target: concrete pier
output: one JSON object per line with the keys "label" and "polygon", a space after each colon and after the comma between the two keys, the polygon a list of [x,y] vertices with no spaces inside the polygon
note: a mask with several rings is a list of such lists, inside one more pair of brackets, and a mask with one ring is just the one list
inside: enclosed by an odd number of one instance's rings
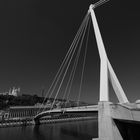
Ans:
{"label": "concrete pier", "polygon": [[98,134],[99,138],[95,139],[92,140],[98,140],[96,139],[101,140],[123,140],[121,135],[116,125],[115,126],[115,122],[113,120],[112,115],[111,104],[113,103],[109,102],[106,102],[107,101],[103,102],[99,102],[98,107],[99,111],[98,109]]}
{"label": "concrete pier", "polygon": [[139,136],[140,124],[140,107],[136,104],[134,103],[114,104],[110,102],[99,102],[98,118],[98,134],[99,138],[93,140],[131,140],[137,140],[138,136]]}

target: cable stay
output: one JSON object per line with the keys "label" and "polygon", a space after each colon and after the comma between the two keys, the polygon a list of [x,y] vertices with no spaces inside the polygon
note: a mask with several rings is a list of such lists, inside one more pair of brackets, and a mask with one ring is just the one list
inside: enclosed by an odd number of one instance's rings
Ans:
{"label": "cable stay", "polygon": [[41,106],[40,107],[38,113],[39,113],[45,110],[45,106],[43,110],[40,109],[44,106],[44,104],[48,96],[48,99],[50,99],[56,87],[56,84],[57,86],[59,79],[60,81],[60,76],[61,76],[63,72],[65,67],[66,67],[67,62],[68,64],[68,59],[69,61],[73,51],[73,53],[74,53],[76,49],[75,45],[76,46],[77,46],[80,39],[83,31],[84,29],[85,23],[86,25],[87,18],[89,15],[89,13],[87,13],[81,25],[80,26],[80,27],[70,47],[60,67],[54,79],[53,80],[53,81],[49,89],[48,90],[44,99]]}
{"label": "cable stay", "polygon": [[[74,64],[71,71],[69,79],[67,83],[67,85],[62,99],[64,100],[67,93],[66,101],[68,101],[70,93],[70,92],[72,85],[74,77],[78,63],[81,51],[84,37],[85,35],[85,33],[84,33],[81,41],[80,46],[77,53],[76,57],[74,61]],[[88,25],[89,17],[88,19],[87,23]],[[65,106],[66,108],[66,104],[65,102]]]}
{"label": "cable stay", "polygon": [[53,90],[52,90],[50,95],[49,98],[53,95],[52,94],[54,91],[57,85],[58,81],[59,81],[62,74],[65,68],[71,57],[71,55],[73,55],[76,49],[75,45],[76,46],[77,46],[81,36],[84,29],[84,25],[83,27],[84,24],[83,24],[81,29],[80,32],[80,33],[76,41],[74,41],[74,43],[72,45],[72,50],[71,48],[69,55],[68,53],[68,57],[67,57],[63,67],[62,68],[56,80],[54,85]]}
{"label": "cable stay", "polygon": [[72,77],[76,70],[79,58],[80,57],[81,47],[79,47],[78,52],[74,61],[74,64],[71,71],[68,82],[67,83],[65,91],[62,99],[64,100],[68,89],[69,87],[70,82]]}
{"label": "cable stay", "polygon": [[[55,101],[61,88],[66,75],[69,67],[71,63],[73,57],[76,50],[77,46],[76,46],[73,51],[72,55],[69,61],[63,76],[57,91],[55,96],[54,99],[54,100],[51,106],[50,110],[53,108]],[[84,32],[82,37],[82,41],[83,43],[83,39],[86,31],[88,21],[87,19],[86,24],[84,30]]]}
{"label": "cable stay", "polygon": [[[65,70],[65,74],[64,74],[59,86],[55,97],[54,100],[55,101],[57,97],[57,93],[58,94],[61,87],[63,83],[65,76],[66,75],[70,64],[75,52],[78,45],[78,43],[82,34],[82,33],[84,29],[84,24],[86,23],[84,23],[81,30],[79,37],[78,38],[76,42],[75,40],[74,46],[70,54],[69,55],[68,59],[67,59],[65,64],[60,73],[57,80],[51,93],[52,96],[52,94],[56,88],[57,85],[59,81],[64,70]],[[55,102],[54,103],[53,101],[52,105],[51,109],[52,108]],[[69,66],[66,66],[67,65]]]}
{"label": "cable stay", "polygon": [[53,92],[54,92],[54,88],[55,89],[58,82],[60,78],[60,77],[62,74],[67,63],[68,63],[68,59],[69,60],[73,50],[75,46],[75,43],[77,47],[77,43],[75,42],[79,42],[79,38],[80,38],[84,28],[84,26],[87,16],[86,16],[81,26],[77,35],[76,36],[76,37],[73,42],[64,60],[62,64],[65,64],[61,66],[63,67],[61,67],[57,77],[54,81],[55,83],[52,91],[51,92],[50,97],[49,95],[49,99],[51,97]]}
{"label": "cable stay", "polygon": [[77,102],[77,106],[79,106],[79,103],[81,95],[82,88],[83,80],[84,73],[85,67],[86,58],[87,54],[88,42],[89,37],[90,27],[91,22],[89,22],[88,31],[86,41],[86,45],[85,49],[84,58],[82,69],[82,72],[80,82],[79,92]]}
{"label": "cable stay", "polygon": [[78,63],[80,55],[81,49],[81,47],[79,47],[79,54],[78,52],[74,63],[73,68],[71,72],[71,74],[68,82],[67,85],[65,92],[65,95],[67,91],[66,101],[65,106],[66,108],[66,104],[69,99],[70,93],[72,86],[75,74]]}
{"label": "cable stay", "polygon": [[[79,41],[81,36],[84,29],[85,20],[84,19],[83,23],[80,28],[71,46],[68,52],[61,65],[53,81],[53,83],[52,83],[50,88],[49,89],[48,93],[45,95],[49,95],[48,100],[51,100],[49,99],[53,96],[52,95],[54,92],[61,78],[61,76],[63,72],[64,71],[67,64],[70,59],[71,56],[75,51],[76,50],[75,45],[76,47]],[[46,96],[43,103],[44,103],[47,97],[48,96]],[[42,111],[43,111],[46,109],[44,108]],[[43,107],[43,104],[42,105]]]}
{"label": "cable stay", "polygon": [[[67,96],[66,101],[71,100],[69,98],[72,86],[75,74],[76,70],[76,67],[72,77],[69,88]],[[85,35],[85,32],[82,39],[82,40],[80,44],[80,50],[82,48]],[[89,23],[89,18],[88,21]],[[79,56],[80,58],[80,53]],[[88,24],[87,25],[88,27]],[[65,105],[66,107],[66,104]]]}

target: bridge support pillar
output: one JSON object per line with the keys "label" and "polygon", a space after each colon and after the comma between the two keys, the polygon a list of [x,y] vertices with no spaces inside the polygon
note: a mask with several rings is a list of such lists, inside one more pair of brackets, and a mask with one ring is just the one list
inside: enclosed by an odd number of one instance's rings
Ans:
{"label": "bridge support pillar", "polygon": [[36,125],[40,125],[40,120],[38,119],[34,119],[34,124]]}
{"label": "bridge support pillar", "polygon": [[102,101],[98,103],[98,134],[99,138],[95,139],[92,140],[123,140],[123,139],[116,125],[111,116],[111,108],[110,106],[111,102],[103,101]]}

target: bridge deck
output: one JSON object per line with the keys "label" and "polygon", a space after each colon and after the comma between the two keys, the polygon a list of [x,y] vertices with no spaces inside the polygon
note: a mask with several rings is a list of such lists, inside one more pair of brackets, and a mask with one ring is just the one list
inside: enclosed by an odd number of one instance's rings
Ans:
{"label": "bridge deck", "polygon": [[52,114],[63,113],[61,112],[70,113],[82,112],[80,113],[85,112],[97,112],[98,110],[98,105],[93,105],[91,106],[86,106],[78,107],[64,108],[50,110],[42,112],[38,114],[34,117],[34,119],[38,119],[45,116],[45,115]]}

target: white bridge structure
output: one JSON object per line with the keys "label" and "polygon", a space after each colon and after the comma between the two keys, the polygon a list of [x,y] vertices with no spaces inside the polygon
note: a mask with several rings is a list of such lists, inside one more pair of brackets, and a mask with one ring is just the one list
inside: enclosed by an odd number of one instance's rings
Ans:
{"label": "white bridge structure", "polygon": [[[100,58],[100,89],[98,106],[89,106],[68,108],[54,109],[53,110],[54,101],[51,108],[51,109],[47,111],[43,111],[36,115],[34,119],[36,120],[46,115],[46,114],[62,112],[91,112],[98,111],[98,137],[100,137],[95,140],[103,140],[130,140],[128,139],[134,140],[136,139],[136,135],[139,133],[136,128],[138,128],[138,126],[140,131],[140,113],[139,103],[130,103],[126,96],[124,91],[118,79],[108,58],[104,45],[102,38],[97,21],[94,10],[99,6],[103,4],[109,0],[101,0],[96,3],[91,5],[90,6],[88,12],[83,22],[84,26],[80,27],[80,31],[78,32],[81,32],[81,30],[85,30],[87,26],[89,18],[93,19],[92,20],[92,23],[94,30]],[[113,103],[109,101],[109,93],[108,86],[109,79],[113,88],[118,99],[118,104],[113,104]],[[70,48],[69,52],[67,56],[76,48],[72,47],[74,48]],[[56,94],[55,98],[56,98],[60,89],[61,88],[58,88],[58,92]],[[80,36],[79,34],[76,36],[76,40]],[[61,68],[59,72],[60,73],[61,73],[62,67]],[[63,64],[65,64],[65,60]],[[67,72],[67,68],[66,66],[66,70]],[[60,81],[60,85],[62,84]],[[63,77],[62,80],[63,82]]]}

